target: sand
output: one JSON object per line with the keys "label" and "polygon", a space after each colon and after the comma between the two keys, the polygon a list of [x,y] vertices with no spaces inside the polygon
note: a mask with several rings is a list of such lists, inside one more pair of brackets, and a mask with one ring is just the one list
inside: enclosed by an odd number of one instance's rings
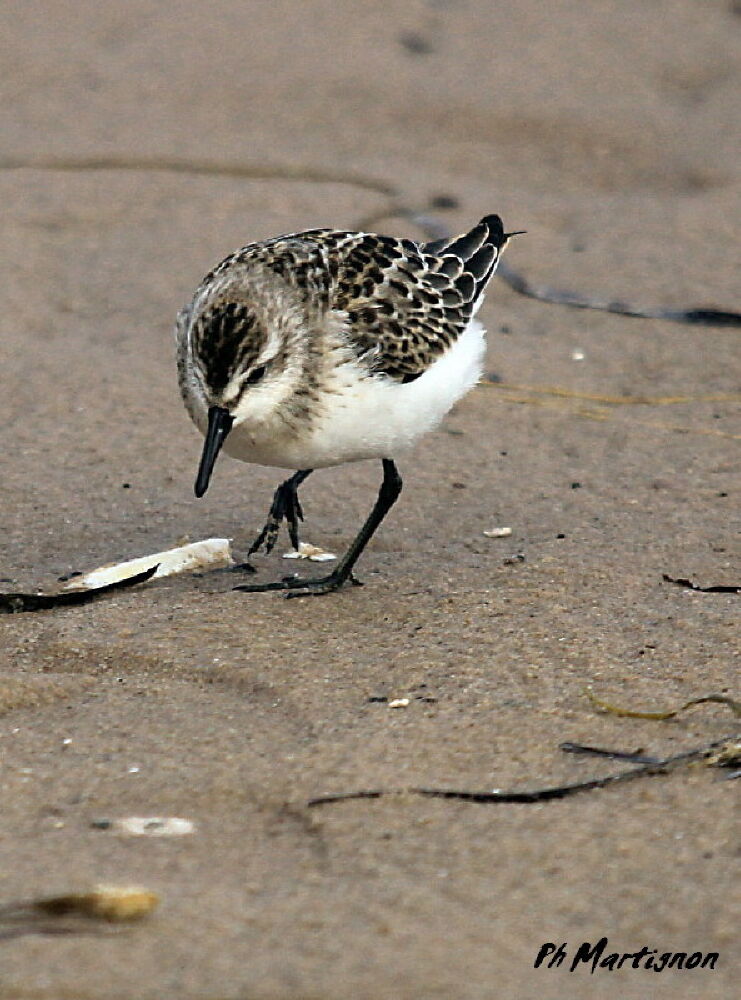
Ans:
{"label": "sand", "polygon": [[[365,586],[317,600],[234,593],[229,573],[168,578],[84,607],[0,617],[0,904],[109,883],[140,885],[160,894],[160,908],[132,927],[0,927],[0,998],[150,1000],[371,1000],[731,997],[738,982],[738,787],[703,766],[546,803],[485,805],[403,796],[308,808],[312,797],[365,787],[531,788],[609,773],[626,765],[562,754],[563,740],[670,755],[734,731],[724,706],[703,705],[668,723],[604,715],[585,698],[586,685],[611,702],[656,711],[711,692],[738,693],[738,595],[695,592],[664,582],[662,573],[707,584],[738,584],[739,331],[579,311],[526,299],[496,280],[480,315],[490,331],[488,369],[502,381],[480,386],[401,464],[405,492],[357,567]],[[28,2],[4,17],[0,55],[0,214],[3,590],[54,588],[60,576],[211,536],[232,538],[238,555],[261,527],[280,472],[221,460],[205,500],[191,493],[201,444],[178,399],[173,362],[173,318],[205,271],[232,249],[252,240],[320,224],[422,236],[398,206],[425,212],[457,231],[493,210],[526,235],[511,243],[507,262],[535,281],[650,305],[737,307],[739,5],[724,0],[455,2],[183,2]],[[319,472],[302,487],[306,540],[335,552],[347,545],[376,495],[380,463]],[[719,952],[715,970],[532,968],[541,944],[596,942],[606,935],[611,951]],[[133,838],[92,824],[132,816],[179,816],[197,824],[192,835]],[[286,573],[284,536],[275,555],[254,560],[262,580]]]}

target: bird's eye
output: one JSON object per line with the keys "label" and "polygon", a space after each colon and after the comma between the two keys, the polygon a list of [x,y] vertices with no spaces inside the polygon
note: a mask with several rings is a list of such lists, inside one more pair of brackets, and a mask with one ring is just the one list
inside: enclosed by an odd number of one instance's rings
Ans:
{"label": "bird's eye", "polygon": [[245,380],[246,384],[253,385],[260,381],[264,376],[266,372],[266,366],[261,366],[252,370]]}

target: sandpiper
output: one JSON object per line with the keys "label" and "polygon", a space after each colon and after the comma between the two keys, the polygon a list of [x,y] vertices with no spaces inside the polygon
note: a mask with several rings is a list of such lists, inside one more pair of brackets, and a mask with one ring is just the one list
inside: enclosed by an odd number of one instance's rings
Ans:
{"label": "sandpiper", "polygon": [[367,459],[382,459],[383,479],[376,503],[352,544],[330,574],[315,580],[287,577],[275,582],[238,586],[243,591],[287,590],[287,596],[328,593],[355,579],[352,572],[358,557],[401,492],[402,482],[394,461],[435,425],[480,378],[485,347],[484,329],[474,317],[508,238],[498,215],[489,215],[466,234],[425,244],[368,233],[317,229],[250,244],[230,255],[205,277],[188,305],[179,313],[176,330],[179,385],[187,410],[205,438],[195,486],[196,497],[204,496],[220,449],[245,462],[298,470],[277,488],[266,523],[248,551],[272,550],[281,524],[285,519],[293,547],[298,548],[298,521],[304,518],[296,489],[314,469]]}

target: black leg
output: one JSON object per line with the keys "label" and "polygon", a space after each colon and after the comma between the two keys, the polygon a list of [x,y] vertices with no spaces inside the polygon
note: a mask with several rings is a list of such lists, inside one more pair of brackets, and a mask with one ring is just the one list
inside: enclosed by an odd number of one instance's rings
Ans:
{"label": "black leg", "polygon": [[266,524],[249,549],[248,556],[254,554],[264,544],[266,554],[271,552],[276,542],[281,522],[286,519],[291,543],[296,550],[299,546],[298,529],[298,521],[303,519],[303,513],[297,492],[298,486],[310,475],[313,470],[299,470],[276,489]]}
{"label": "black leg", "polygon": [[235,590],[249,592],[260,592],[276,590],[288,590],[287,597],[296,597],[308,594],[317,595],[329,593],[338,589],[349,580],[354,583],[358,583],[352,575],[353,568],[368,542],[400,494],[402,487],[402,481],[393,460],[383,459],[384,476],[375,505],[357,536],[332,573],[325,577],[313,579],[299,579],[290,577],[271,583],[251,585],[247,584],[238,586]]}

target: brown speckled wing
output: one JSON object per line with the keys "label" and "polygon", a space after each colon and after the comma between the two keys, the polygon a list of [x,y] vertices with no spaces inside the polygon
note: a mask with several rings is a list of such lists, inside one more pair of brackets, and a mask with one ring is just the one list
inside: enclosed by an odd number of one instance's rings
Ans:
{"label": "brown speckled wing", "polygon": [[507,239],[498,215],[487,216],[469,232],[454,239],[424,246],[409,240],[372,234],[320,229],[282,236],[260,243],[251,243],[224,260],[204,281],[204,285],[235,264],[260,265],[274,272],[300,291],[305,299],[322,308],[345,312],[349,318],[349,342],[369,371],[407,382],[419,377],[463,333],[494,270]]}
{"label": "brown speckled wing", "polygon": [[432,254],[412,241],[377,235],[323,232],[317,235],[322,241],[328,256],[327,269],[333,278],[332,308],[346,312],[349,318],[351,343],[370,370],[406,382],[418,377],[463,333],[496,265],[500,250],[507,240],[497,216],[489,216],[470,232],[456,240],[438,254]]}

